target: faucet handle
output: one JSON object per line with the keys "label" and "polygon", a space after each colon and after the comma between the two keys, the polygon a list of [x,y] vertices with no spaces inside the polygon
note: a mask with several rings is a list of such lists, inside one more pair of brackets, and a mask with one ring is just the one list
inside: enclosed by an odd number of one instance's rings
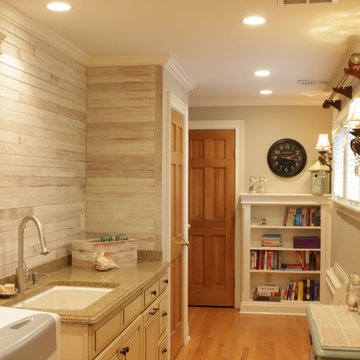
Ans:
{"label": "faucet handle", "polygon": [[25,268],[25,275],[26,279],[29,279],[32,275],[33,277],[33,272],[32,272],[27,268]]}
{"label": "faucet handle", "polygon": [[50,277],[50,274],[46,273],[37,272],[33,272],[32,275],[32,279],[33,285],[38,285],[39,277],[42,276],[46,276]]}

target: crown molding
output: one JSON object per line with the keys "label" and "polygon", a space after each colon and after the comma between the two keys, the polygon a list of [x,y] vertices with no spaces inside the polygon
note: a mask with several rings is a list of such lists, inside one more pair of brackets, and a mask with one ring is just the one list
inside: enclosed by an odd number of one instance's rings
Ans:
{"label": "crown molding", "polygon": [[153,54],[137,55],[125,55],[93,57],[89,58],[87,64],[88,67],[118,66],[124,66],[147,65],[159,65],[164,66],[168,61],[171,56],[164,54]]}
{"label": "crown molding", "polygon": [[5,38],[5,33],[4,35],[1,31],[0,33],[0,55],[4,54],[3,53],[1,47],[2,43]]}
{"label": "crown molding", "polygon": [[34,20],[27,17],[2,0],[0,0],[0,17],[4,18],[9,21],[15,24],[24,30],[38,37],[42,40],[53,46],[64,53],[69,56],[74,60],[85,66],[86,66],[89,57],[86,53],[56,33],[43,26],[39,24]]}
{"label": "crown molding", "polygon": [[171,55],[165,65],[165,69],[183,86],[187,91],[191,91],[192,90],[196,87],[196,83],[191,79],[181,67],[175,60]]}

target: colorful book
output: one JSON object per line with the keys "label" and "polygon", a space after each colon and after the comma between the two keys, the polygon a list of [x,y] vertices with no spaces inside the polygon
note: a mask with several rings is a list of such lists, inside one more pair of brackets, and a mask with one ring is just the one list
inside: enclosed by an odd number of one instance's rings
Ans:
{"label": "colorful book", "polygon": [[305,265],[303,260],[302,257],[301,253],[300,251],[296,251],[296,254],[298,258],[300,264],[303,270],[305,269]]}

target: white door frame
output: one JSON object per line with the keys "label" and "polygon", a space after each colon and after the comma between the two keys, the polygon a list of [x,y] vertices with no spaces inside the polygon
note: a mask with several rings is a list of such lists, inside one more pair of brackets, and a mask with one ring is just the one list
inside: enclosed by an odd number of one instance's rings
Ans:
{"label": "white door frame", "polygon": [[232,129],[235,130],[235,220],[234,259],[235,297],[234,302],[235,308],[240,308],[241,296],[241,223],[240,219],[241,213],[241,208],[238,204],[240,193],[244,192],[244,182],[243,178],[244,170],[244,120],[211,120],[207,121],[189,121],[189,130],[210,130],[214,129],[219,130],[228,130]]}
{"label": "white door frame", "polygon": [[[183,182],[183,232],[185,241],[188,241],[188,106],[172,93],[168,91],[166,98],[166,115],[163,122],[163,153],[162,184],[164,204],[162,217],[163,221],[162,226],[162,240],[163,258],[167,261],[171,261],[171,109],[175,110],[184,117],[183,140],[184,157]],[[183,280],[182,290],[183,296],[183,344],[186,345],[189,340],[188,311],[188,248],[183,245],[183,272],[182,276]]]}

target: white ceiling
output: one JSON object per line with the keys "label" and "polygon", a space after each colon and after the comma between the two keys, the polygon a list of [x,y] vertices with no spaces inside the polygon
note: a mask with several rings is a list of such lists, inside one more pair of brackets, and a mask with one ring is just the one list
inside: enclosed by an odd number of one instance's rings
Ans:
{"label": "white ceiling", "polygon": [[[12,6],[25,15],[59,34],[91,56],[106,56],[144,54],[171,54],[197,86],[190,94],[190,105],[252,105],[321,104],[328,95],[328,90],[341,75],[341,68],[360,32],[360,0],[338,0],[337,4],[324,3],[307,5],[278,5],[278,0],[184,0],[180,1],[166,0],[70,0],[73,8],[69,13],[53,13],[45,8],[47,0],[5,0]],[[243,24],[241,20],[248,15],[262,15],[268,20],[263,26],[250,27]],[[327,86],[299,87],[296,80],[331,80]],[[254,70],[268,68],[272,74],[269,78],[254,78]],[[273,94],[268,96],[258,95],[259,89],[273,89]]]}

